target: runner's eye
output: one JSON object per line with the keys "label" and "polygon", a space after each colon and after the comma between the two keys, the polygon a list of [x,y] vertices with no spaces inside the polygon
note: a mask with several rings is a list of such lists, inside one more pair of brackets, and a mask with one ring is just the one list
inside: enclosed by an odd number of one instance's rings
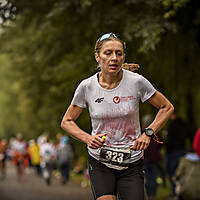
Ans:
{"label": "runner's eye", "polygon": [[117,56],[122,56],[123,55],[121,51],[119,51],[115,54],[117,54]]}
{"label": "runner's eye", "polygon": [[103,54],[107,55],[111,55],[111,51],[105,51],[105,53]]}

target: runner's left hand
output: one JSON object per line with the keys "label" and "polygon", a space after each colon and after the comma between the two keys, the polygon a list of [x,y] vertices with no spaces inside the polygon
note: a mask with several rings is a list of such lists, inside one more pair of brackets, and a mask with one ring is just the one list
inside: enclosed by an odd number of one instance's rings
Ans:
{"label": "runner's left hand", "polygon": [[134,144],[135,145],[131,146],[131,150],[136,150],[134,151],[141,150],[145,150],[149,145],[151,138],[144,133],[140,136],[140,137],[136,139]]}

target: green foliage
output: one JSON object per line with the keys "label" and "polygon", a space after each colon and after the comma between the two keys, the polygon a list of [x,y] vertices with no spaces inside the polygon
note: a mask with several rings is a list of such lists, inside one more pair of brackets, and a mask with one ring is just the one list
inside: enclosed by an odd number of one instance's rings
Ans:
{"label": "green foliage", "polygon": [[179,11],[179,10],[184,8],[190,0],[162,0],[163,6],[169,11],[165,12],[164,17],[165,18],[167,19],[172,17],[176,15],[177,11]]}

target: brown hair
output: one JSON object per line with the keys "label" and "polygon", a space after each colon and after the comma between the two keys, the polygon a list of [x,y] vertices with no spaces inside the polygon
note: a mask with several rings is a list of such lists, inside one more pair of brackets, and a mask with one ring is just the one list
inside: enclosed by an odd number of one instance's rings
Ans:
{"label": "brown hair", "polygon": [[123,63],[122,66],[122,68],[133,72],[138,71],[140,67],[139,64],[133,63]]}

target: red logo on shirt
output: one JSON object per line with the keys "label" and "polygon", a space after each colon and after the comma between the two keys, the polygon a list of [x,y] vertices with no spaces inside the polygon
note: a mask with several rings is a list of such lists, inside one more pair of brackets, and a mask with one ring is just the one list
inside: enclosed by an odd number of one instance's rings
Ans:
{"label": "red logo on shirt", "polygon": [[116,95],[113,99],[113,102],[116,104],[120,103],[120,98],[117,96]]}

